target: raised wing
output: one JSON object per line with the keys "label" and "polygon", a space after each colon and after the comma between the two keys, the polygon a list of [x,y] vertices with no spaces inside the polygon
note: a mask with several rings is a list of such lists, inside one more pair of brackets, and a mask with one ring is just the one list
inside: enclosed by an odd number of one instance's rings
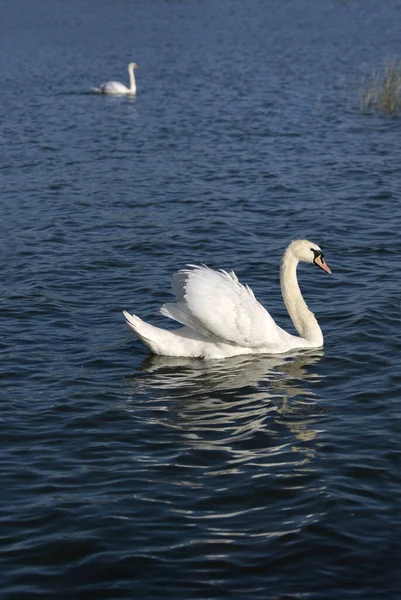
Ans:
{"label": "raised wing", "polygon": [[174,275],[172,289],[177,298],[178,302],[165,304],[161,309],[161,313],[181,323],[190,327],[199,333],[215,341],[222,341],[245,347],[257,347],[278,342],[282,331],[275,323],[273,319],[257,300],[249,287],[241,284],[233,272],[215,271],[205,266],[188,265],[189,269],[182,270]]}

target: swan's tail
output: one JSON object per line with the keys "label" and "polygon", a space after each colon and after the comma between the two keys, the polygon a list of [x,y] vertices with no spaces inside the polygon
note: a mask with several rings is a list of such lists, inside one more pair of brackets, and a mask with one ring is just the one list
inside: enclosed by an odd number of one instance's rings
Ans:
{"label": "swan's tail", "polygon": [[156,331],[151,331],[157,329],[143,321],[138,317],[136,315],[132,315],[126,311],[123,311],[123,314],[129,327],[133,330],[139,339],[155,353],[158,354],[156,346],[155,339]]}
{"label": "swan's tail", "polygon": [[123,311],[123,314],[129,327],[134,331],[137,336],[153,353],[161,355],[180,355],[180,351],[177,347],[178,336],[174,332],[156,327],[145,322],[135,315],[132,315],[126,311]]}
{"label": "swan's tail", "polygon": [[99,93],[102,94],[103,92],[103,91],[102,87],[96,88],[97,87],[93,87],[92,86],[91,91],[95,93]]}
{"label": "swan's tail", "polygon": [[194,331],[185,327],[175,330],[166,330],[151,325],[145,322],[135,315],[132,315],[126,311],[122,311],[128,325],[135,333],[140,340],[155,354],[167,356],[185,356],[198,357],[202,355],[202,341]]}

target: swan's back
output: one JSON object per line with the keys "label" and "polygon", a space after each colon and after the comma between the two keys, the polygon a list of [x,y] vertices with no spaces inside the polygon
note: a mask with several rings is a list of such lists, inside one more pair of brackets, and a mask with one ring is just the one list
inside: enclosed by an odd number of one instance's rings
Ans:
{"label": "swan's back", "polygon": [[251,289],[241,284],[234,272],[216,271],[204,266],[189,265],[189,269],[182,270],[174,275],[172,289],[177,298],[177,302],[165,304],[161,309],[161,313],[187,326],[209,339],[245,347],[259,347],[267,342],[273,346],[278,343],[283,332],[275,323],[271,316],[256,299]]}
{"label": "swan's back", "polygon": [[121,94],[126,94],[130,91],[129,90],[125,85],[119,82],[114,81],[110,81],[110,82],[105,83],[100,86],[100,92],[106,94],[112,94],[116,95]]}

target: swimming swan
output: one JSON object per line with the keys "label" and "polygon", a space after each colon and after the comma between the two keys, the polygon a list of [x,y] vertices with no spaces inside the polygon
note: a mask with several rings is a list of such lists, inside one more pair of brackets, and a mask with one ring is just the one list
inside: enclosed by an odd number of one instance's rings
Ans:
{"label": "swimming swan", "polygon": [[101,84],[99,88],[93,88],[93,91],[104,94],[113,95],[135,95],[137,90],[136,82],[135,78],[134,69],[137,69],[138,67],[136,63],[133,62],[128,64],[128,70],[130,82],[130,87],[128,88],[123,84],[119,82],[113,81]]}
{"label": "swimming swan", "polygon": [[209,359],[223,358],[243,354],[278,354],[301,348],[317,348],[323,346],[323,334],[314,315],[309,309],[303,298],[298,284],[296,271],[299,261],[315,264],[331,275],[331,270],[325,262],[321,248],[314,243],[304,240],[295,240],[290,243],[283,255],[280,270],[280,284],[285,305],[300,337],[288,333],[278,326],[270,315],[256,299],[250,287],[241,284],[234,272],[216,271],[204,266],[188,265],[173,276],[172,289],[178,302],[164,304],[159,312],[185,326],[174,330],[166,330],[151,325],[123,310],[127,324],[153,353],[166,356],[195,357]]}

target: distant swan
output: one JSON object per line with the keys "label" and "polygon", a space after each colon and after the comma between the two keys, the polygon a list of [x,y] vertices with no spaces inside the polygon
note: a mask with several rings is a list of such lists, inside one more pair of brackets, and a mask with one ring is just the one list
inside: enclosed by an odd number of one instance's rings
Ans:
{"label": "distant swan", "polygon": [[323,346],[323,335],[314,314],[309,310],[302,296],[297,279],[296,270],[299,261],[313,263],[331,275],[331,270],[325,262],[321,248],[308,240],[296,240],[291,242],[285,251],[281,262],[280,275],[281,290],[287,310],[300,337],[288,333],[278,326],[270,315],[256,299],[251,289],[241,284],[234,272],[216,271],[204,266],[190,265],[173,276],[172,289],[178,302],[165,304],[159,312],[185,326],[179,329],[167,330],[150,325],[136,316],[123,311],[127,324],[153,353],[168,356],[193,357],[209,359],[223,358],[243,354],[278,354],[301,348],[317,348]]}
{"label": "distant swan", "polygon": [[131,62],[128,66],[128,70],[130,83],[130,87],[128,88],[123,84],[119,82],[113,81],[101,84],[99,88],[92,88],[95,92],[104,94],[113,95],[135,95],[137,90],[136,82],[135,78],[134,69],[138,68],[137,63]]}

